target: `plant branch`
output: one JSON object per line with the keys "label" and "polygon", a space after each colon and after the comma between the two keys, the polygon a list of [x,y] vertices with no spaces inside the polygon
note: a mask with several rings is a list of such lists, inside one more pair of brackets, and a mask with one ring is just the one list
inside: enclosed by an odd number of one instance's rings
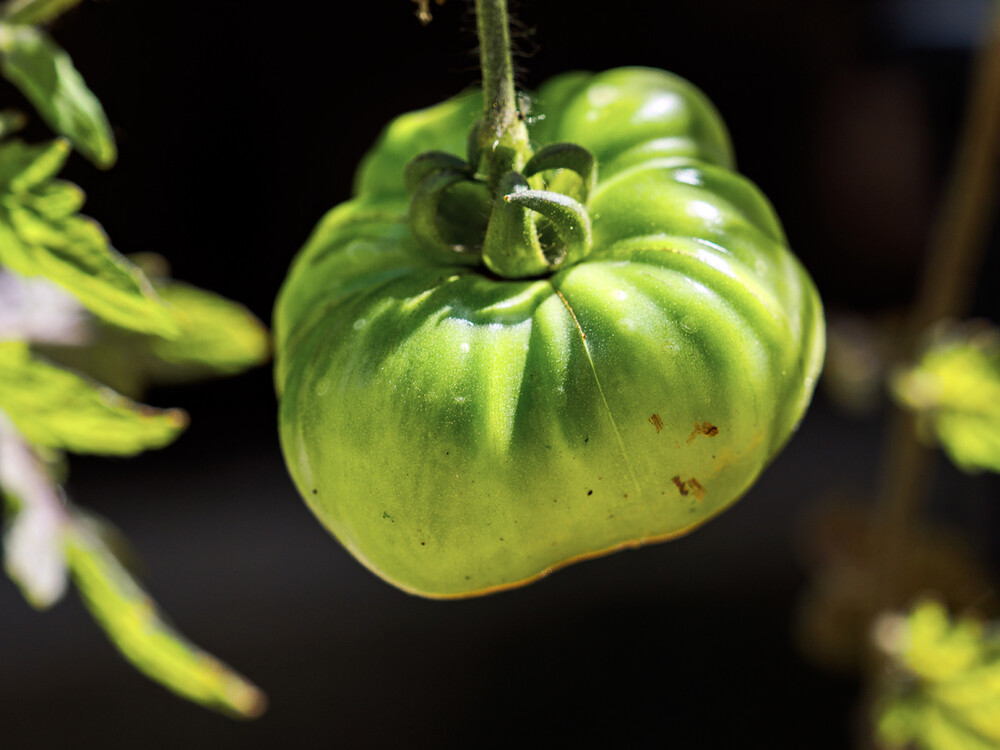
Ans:
{"label": "plant branch", "polygon": [[1000,9],[997,10],[991,32],[974,68],[970,99],[954,160],[953,168],[932,233],[923,282],[911,320],[910,345],[915,346],[925,329],[942,318],[964,315],[968,311],[974,280],[985,250],[985,243],[996,205],[998,168],[1000,164]]}
{"label": "plant branch", "polygon": [[[1000,163],[1000,11],[995,16],[991,34],[980,53],[974,69],[970,97],[951,172],[932,231],[922,283],[907,323],[899,354],[905,359],[914,359],[926,330],[938,320],[968,314],[976,272],[983,257],[985,241],[993,216],[997,192],[997,174]],[[885,553],[882,593],[883,604],[890,607],[907,604],[897,600],[898,561],[905,548],[907,534],[915,522],[932,477],[932,453],[917,441],[915,415],[897,408],[887,435],[878,503],[879,523],[877,533],[882,534]]]}

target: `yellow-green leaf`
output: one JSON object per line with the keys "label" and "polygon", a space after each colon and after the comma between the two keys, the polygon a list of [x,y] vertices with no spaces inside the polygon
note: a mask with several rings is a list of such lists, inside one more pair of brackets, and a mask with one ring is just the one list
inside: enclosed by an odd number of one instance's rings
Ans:
{"label": "yellow-green leaf", "polygon": [[241,718],[252,718],[261,714],[266,706],[266,697],[257,687],[217,659],[193,645],[166,623],[148,594],[143,591],[97,535],[88,532],[85,526],[77,525],[67,536],[67,558],[75,582],[86,605],[122,654],[146,675],[187,699]]}
{"label": "yellow-green leaf", "polygon": [[85,196],[82,190],[70,183],[62,181],[52,181],[20,196],[23,203],[31,208],[43,217],[52,220],[60,220],[78,212],[82,207],[85,201]]}
{"label": "yellow-green leaf", "polygon": [[212,293],[178,282],[155,278],[169,272],[163,258],[143,256],[133,259],[153,280],[153,285],[178,322],[180,335],[173,339],[139,334],[107,325],[93,327],[86,347],[54,343],[38,347],[45,356],[56,362],[88,375],[133,398],[140,398],[148,385],[185,383],[221,375],[232,375],[266,361],[270,354],[268,330],[252,313],[242,306]]}
{"label": "yellow-green leaf", "polygon": [[67,53],[37,27],[8,23],[0,23],[0,73],[20,89],[53,130],[69,139],[80,152],[98,166],[105,168],[112,166],[117,157],[116,148],[109,123],[98,100],[86,85]]}
{"label": "yellow-green leaf", "polygon": [[891,661],[890,678],[880,705],[877,723],[883,746],[887,748],[919,747],[923,750],[975,750],[1000,747],[1000,633],[978,620],[969,617],[952,622],[943,606],[934,602],[923,602],[906,617],[894,616],[884,617],[877,628],[878,642]]}
{"label": "yellow-green leaf", "polygon": [[894,396],[905,407],[915,410],[920,417],[922,430],[934,436],[955,464],[967,471],[989,470],[1000,473],[1000,333],[994,328],[978,328],[971,331],[961,329],[949,332],[928,348],[916,366],[898,374],[891,383]]}
{"label": "yellow-green leaf", "polygon": [[163,304],[142,272],[113,249],[100,226],[94,221],[75,213],[82,205],[85,196],[74,185],[51,179],[61,166],[67,154],[65,141],[30,147],[17,140],[0,144],[0,264],[25,276],[44,276],[77,297],[82,304],[99,317],[124,328],[165,337],[178,336],[179,325],[169,308]]}
{"label": "yellow-green leaf", "polygon": [[226,375],[235,374],[267,360],[271,353],[268,332],[258,319],[243,306],[210,292],[179,282],[155,283],[156,291],[173,312],[180,326],[181,335],[168,339],[155,337],[149,341],[152,353],[163,362],[188,371],[202,370],[206,373]]}
{"label": "yellow-green leaf", "polygon": [[69,9],[79,4],[82,0],[9,0],[3,8],[2,16],[3,20],[13,23],[34,24],[44,23],[52,20]]}
{"label": "yellow-green leaf", "polygon": [[916,748],[923,750],[996,750],[997,745],[991,739],[981,737],[958,722],[947,712],[936,706],[929,706],[916,701],[910,702],[900,701],[887,708],[880,718],[877,727],[882,747],[888,750],[909,750]]}
{"label": "yellow-green leaf", "polygon": [[19,139],[4,142],[0,148],[0,192],[18,194],[51,180],[63,166],[70,152],[70,146],[66,140],[58,139],[38,144],[27,144]]}
{"label": "yellow-green leaf", "polygon": [[[29,248],[35,272],[29,275],[41,275],[69,291],[97,316],[116,325],[143,332],[172,336],[178,332],[177,324],[169,309],[164,306],[146,278],[122,256],[111,248],[103,231],[96,222],[76,214],[53,220],[28,205],[7,205],[0,209],[0,221],[6,216],[23,244]],[[15,271],[25,272],[11,264]]]}
{"label": "yellow-green leaf", "polygon": [[79,453],[131,455],[147,449],[163,447],[173,441],[187,425],[187,414],[177,409],[160,410],[138,404],[103,386],[33,357],[22,342],[0,342],[0,408],[24,437],[33,445]]}

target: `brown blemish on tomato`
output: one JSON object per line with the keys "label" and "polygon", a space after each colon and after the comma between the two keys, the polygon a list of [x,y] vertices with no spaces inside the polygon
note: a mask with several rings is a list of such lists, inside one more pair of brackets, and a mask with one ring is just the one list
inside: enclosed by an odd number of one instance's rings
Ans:
{"label": "brown blemish on tomato", "polygon": [[694,422],[694,428],[688,437],[686,442],[690,443],[694,441],[698,436],[703,435],[707,437],[716,437],[719,433],[719,428],[707,421],[700,422],[702,423]]}
{"label": "brown blemish on tomato", "polygon": [[663,428],[663,422],[658,414],[654,413],[647,419],[655,428],[657,433],[661,432]]}
{"label": "brown blemish on tomato", "polygon": [[706,492],[705,488],[696,478],[692,477],[687,480],[682,480],[678,474],[672,478],[672,481],[682,496],[687,496],[693,492],[699,503],[704,499]]}

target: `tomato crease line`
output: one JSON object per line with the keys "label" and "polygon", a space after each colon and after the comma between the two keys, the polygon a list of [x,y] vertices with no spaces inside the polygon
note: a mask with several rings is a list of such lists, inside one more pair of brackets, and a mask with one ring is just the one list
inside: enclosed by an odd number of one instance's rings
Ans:
{"label": "tomato crease line", "polygon": [[580,337],[603,406],[614,431],[618,444],[630,478],[636,489],[637,494],[642,495],[642,489],[630,460],[619,428],[616,422],[606,398],[603,387],[597,374],[585,333],[574,311],[569,302],[559,289],[550,280],[549,284],[562,302],[571,317]]}

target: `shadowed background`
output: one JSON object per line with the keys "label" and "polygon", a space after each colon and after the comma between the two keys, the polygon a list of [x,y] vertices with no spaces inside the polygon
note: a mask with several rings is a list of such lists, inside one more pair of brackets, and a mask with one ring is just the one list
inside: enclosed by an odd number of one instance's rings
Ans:
{"label": "shadowed background", "polygon": [[[311,518],[285,474],[277,442],[271,374],[264,368],[236,379],[151,392],[147,402],[189,409],[193,424],[174,447],[127,461],[73,458],[67,490],[76,502],[118,524],[141,556],[148,588],[183,633],[254,679],[269,693],[272,708],[257,722],[238,724],[177,700],[133,671],[110,647],[73,594],[47,614],[33,613],[7,579],[0,581],[0,732],[8,747],[297,747],[322,742],[348,747],[592,746],[726,748],[762,741],[774,748],[846,748],[859,683],[812,667],[796,650],[792,616],[807,581],[799,534],[811,507],[832,495],[865,501],[872,492],[886,411],[884,404],[861,416],[842,411],[821,392],[800,431],[754,489],[734,508],[687,538],[571,567],[525,589],[467,602],[428,602],[399,593],[354,562]],[[449,0],[428,28],[418,25],[410,2],[288,3],[263,11],[238,2],[84,2],[51,29],[105,106],[120,145],[118,166],[102,174],[74,155],[64,175],[89,193],[85,212],[102,223],[119,251],[165,254],[177,277],[244,302],[265,321],[289,260],[326,209],[347,198],[356,162],[392,116],[442,100],[478,79],[473,20],[465,2]],[[559,71],[639,64],[667,68],[691,80],[711,97],[730,127],[740,168],[773,200],[794,249],[813,274],[830,314],[888,314],[910,301],[964,101],[971,46],[982,36],[988,1],[892,2],[702,0],[696,3],[643,0],[617,4],[522,0],[516,4],[521,85],[529,89]],[[996,477],[965,478],[941,461],[932,507],[969,533],[970,544],[999,568],[1000,498]],[[979,277],[973,312],[1000,320],[995,250]],[[22,102],[10,86],[2,85],[0,102]],[[43,139],[47,131],[35,121],[27,135]]]}

